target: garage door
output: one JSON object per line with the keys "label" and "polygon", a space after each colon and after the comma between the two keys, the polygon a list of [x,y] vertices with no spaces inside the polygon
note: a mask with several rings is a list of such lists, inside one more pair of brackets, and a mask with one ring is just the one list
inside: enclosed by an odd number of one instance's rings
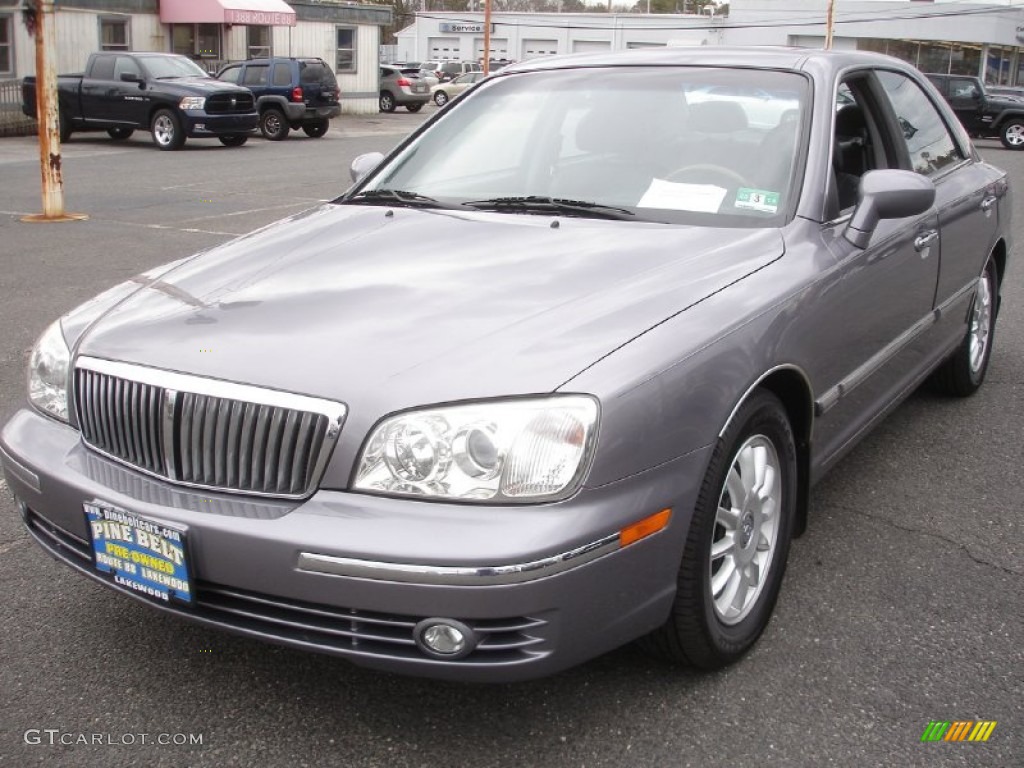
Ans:
{"label": "garage door", "polygon": [[[510,58],[508,52],[508,38],[490,38],[492,60],[506,60]],[[476,61],[482,61],[484,57],[484,45],[483,38],[476,38],[474,46],[474,55]]]}
{"label": "garage door", "polygon": [[527,59],[547,55],[552,55],[558,53],[558,44],[557,40],[549,39],[524,39],[522,42],[522,52],[521,59]]}
{"label": "garage door", "polygon": [[611,46],[610,41],[599,41],[575,40],[572,44],[572,52],[577,53],[605,52],[610,50]]}
{"label": "garage door", "polygon": [[459,42],[459,38],[441,37],[430,37],[428,40],[428,46],[430,53],[429,59],[452,60],[457,60],[461,58]]}

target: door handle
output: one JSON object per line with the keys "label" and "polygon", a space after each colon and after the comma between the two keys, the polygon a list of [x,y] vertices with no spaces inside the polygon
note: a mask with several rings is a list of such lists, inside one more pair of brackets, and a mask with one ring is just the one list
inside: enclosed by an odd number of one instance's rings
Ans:
{"label": "door handle", "polygon": [[995,196],[989,196],[984,198],[980,204],[980,209],[986,212],[990,211],[997,201],[998,198]]}
{"label": "door handle", "polygon": [[939,239],[939,233],[935,230],[920,233],[915,239],[914,244],[915,250],[919,251],[923,251],[928,248]]}

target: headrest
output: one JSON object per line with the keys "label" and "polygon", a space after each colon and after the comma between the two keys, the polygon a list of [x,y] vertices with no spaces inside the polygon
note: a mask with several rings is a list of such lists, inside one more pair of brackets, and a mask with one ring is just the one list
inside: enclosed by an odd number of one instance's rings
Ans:
{"label": "headrest", "polygon": [[855,104],[848,104],[840,109],[836,116],[836,120],[835,135],[841,137],[862,137],[866,135],[866,123],[863,112],[859,106]]}
{"label": "headrest", "polygon": [[688,126],[691,131],[714,134],[735,132],[748,128],[748,122],[746,112],[737,102],[722,100],[714,100],[690,104]]}

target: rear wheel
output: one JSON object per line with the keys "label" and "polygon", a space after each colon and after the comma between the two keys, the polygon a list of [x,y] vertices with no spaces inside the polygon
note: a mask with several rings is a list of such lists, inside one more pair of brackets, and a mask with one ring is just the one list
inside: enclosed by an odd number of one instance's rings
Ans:
{"label": "rear wheel", "polygon": [[225,146],[230,147],[236,147],[244,145],[247,141],[249,137],[246,135],[227,135],[218,137],[219,141]]}
{"label": "rear wheel", "polygon": [[416,104],[410,104],[406,105],[406,109],[411,113],[419,112],[423,105],[421,102]]}
{"label": "rear wheel", "polygon": [[268,108],[261,114],[260,119],[259,126],[263,136],[269,140],[278,141],[285,139],[289,135],[290,128],[283,113],[279,109],[273,108]]}
{"label": "rear wheel", "polygon": [[118,140],[124,140],[130,138],[134,132],[134,128],[118,127],[116,128],[111,128],[107,130],[108,135],[113,139]]}
{"label": "rear wheel", "polygon": [[1024,150],[1024,120],[1018,119],[1011,119],[1006,122],[1000,130],[1000,138],[1002,143],[1005,148],[1016,150]]}
{"label": "rear wheel", "polygon": [[443,107],[449,100],[448,95],[444,91],[440,91],[435,92],[433,99],[435,103],[438,107]]}
{"label": "rear wheel", "polygon": [[978,279],[969,318],[967,331],[961,344],[953,354],[936,370],[931,379],[932,388],[943,394],[962,397],[969,396],[979,389],[984,380],[991,355],[998,299],[998,284],[993,260],[990,257],[982,274]]}
{"label": "rear wheel", "polygon": [[152,139],[159,149],[167,151],[180,149],[185,143],[185,136],[177,116],[171,110],[161,109],[154,114],[151,126]]}
{"label": "rear wheel", "polygon": [[767,625],[780,589],[786,564],[796,503],[797,471],[795,440],[784,407],[775,395],[761,389],[749,397],[736,414],[714,451],[699,495],[684,548],[673,609],[666,623],[645,639],[644,644],[659,655],[705,669],[717,669],[737,660],[752,646]]}
{"label": "rear wheel", "polygon": [[380,93],[379,104],[380,111],[390,113],[395,111],[396,103],[394,97],[390,92],[385,91]]}
{"label": "rear wheel", "polygon": [[302,129],[307,136],[311,138],[319,138],[325,135],[329,126],[329,121],[326,119],[322,119],[304,124]]}

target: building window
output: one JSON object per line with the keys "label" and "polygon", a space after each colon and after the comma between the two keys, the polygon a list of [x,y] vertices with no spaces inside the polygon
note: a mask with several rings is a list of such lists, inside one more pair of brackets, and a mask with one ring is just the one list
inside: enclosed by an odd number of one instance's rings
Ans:
{"label": "building window", "polygon": [[221,46],[220,33],[220,26],[216,24],[196,24],[192,25],[180,24],[173,24],[172,29],[172,52],[200,59],[220,59]]}
{"label": "building window", "polygon": [[100,17],[99,21],[100,27],[100,49],[105,51],[120,50],[126,51],[131,49],[130,25],[130,17]]}
{"label": "building window", "polygon": [[248,26],[246,34],[247,36],[247,57],[251,59],[256,58],[270,58],[272,55],[272,31],[270,26]]}
{"label": "building window", "polygon": [[357,29],[348,27],[337,27],[336,32],[337,43],[336,64],[336,72],[356,73],[357,69],[356,49],[357,45]]}
{"label": "building window", "polygon": [[13,45],[13,29],[12,16],[0,16],[0,74],[5,75],[13,74],[14,68]]}

